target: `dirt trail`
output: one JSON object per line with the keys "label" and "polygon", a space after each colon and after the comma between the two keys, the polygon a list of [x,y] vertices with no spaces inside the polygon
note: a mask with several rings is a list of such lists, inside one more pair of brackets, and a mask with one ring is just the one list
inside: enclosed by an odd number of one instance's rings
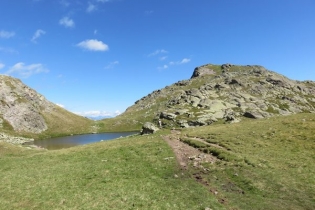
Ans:
{"label": "dirt trail", "polygon": [[210,154],[206,154],[202,152],[197,149],[190,146],[180,141],[180,131],[174,130],[172,130],[170,135],[164,136],[163,138],[169,145],[173,150],[177,159],[178,162],[183,169],[186,169],[189,163],[190,165],[190,163],[195,167],[203,167],[199,164],[202,162],[207,162],[214,163],[217,159],[211,155]]}

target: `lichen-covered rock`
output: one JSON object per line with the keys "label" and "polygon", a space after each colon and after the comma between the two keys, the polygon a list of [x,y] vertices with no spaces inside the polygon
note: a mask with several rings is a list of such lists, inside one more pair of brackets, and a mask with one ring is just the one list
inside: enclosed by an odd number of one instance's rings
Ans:
{"label": "lichen-covered rock", "polygon": [[191,77],[192,78],[193,78],[205,75],[210,75],[215,74],[215,71],[213,69],[205,67],[206,66],[200,66],[202,67],[197,67],[195,68],[193,73]]}
{"label": "lichen-covered rock", "polygon": [[161,112],[160,114],[160,118],[162,119],[173,120],[175,119],[177,115],[172,113],[165,112]]}
{"label": "lichen-covered rock", "polygon": [[146,122],[142,127],[141,135],[146,134],[152,134],[159,130],[159,128],[154,125],[154,124],[150,122]]}

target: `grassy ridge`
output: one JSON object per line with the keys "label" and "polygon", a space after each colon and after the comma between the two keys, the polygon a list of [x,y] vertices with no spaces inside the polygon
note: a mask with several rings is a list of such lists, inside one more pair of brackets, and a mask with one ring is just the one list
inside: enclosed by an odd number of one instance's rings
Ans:
{"label": "grassy ridge", "polygon": [[[208,173],[202,175],[204,180],[208,181],[212,187],[219,191],[221,197],[238,209],[315,209],[315,129],[315,114],[298,114],[285,117],[276,117],[268,119],[258,120],[250,120],[241,123],[229,125],[220,125],[209,127],[203,127],[184,130],[182,139],[187,142],[197,147],[218,157],[222,160],[212,165],[204,164],[204,167],[209,169]],[[216,144],[221,147],[213,147],[195,142],[193,137],[202,138],[205,142]]]}
{"label": "grassy ridge", "polygon": [[56,151],[28,150],[1,143],[0,148],[0,174],[1,178],[0,187],[0,201],[2,209],[204,209],[208,207],[215,209],[222,209],[222,205],[212,196],[208,190],[197,183],[187,174],[180,171],[175,158],[171,150],[158,134],[154,136],[138,136],[125,138]]}

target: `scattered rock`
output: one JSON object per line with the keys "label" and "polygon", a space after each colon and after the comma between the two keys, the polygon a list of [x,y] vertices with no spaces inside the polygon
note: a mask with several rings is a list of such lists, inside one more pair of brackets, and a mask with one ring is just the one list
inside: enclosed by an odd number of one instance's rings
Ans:
{"label": "scattered rock", "polygon": [[308,112],[315,113],[315,82],[311,81],[297,81],[291,80],[282,75],[268,70],[261,66],[256,65],[238,66],[230,64],[216,65],[208,64],[195,68],[191,79],[180,81],[159,91],[155,91],[145,97],[135,104],[133,109],[138,110],[144,109],[158,103],[158,109],[153,116],[162,118],[164,127],[180,127],[185,128],[189,127],[209,125],[218,121],[233,123],[241,121],[243,117],[258,119],[270,117],[277,115],[286,115],[304,112]]}
{"label": "scattered rock", "polygon": [[141,135],[146,134],[152,134],[159,130],[159,128],[154,125],[154,124],[150,122],[146,122],[142,127]]}
{"label": "scattered rock", "polygon": [[34,141],[34,139],[30,138],[28,138],[12,136],[2,133],[0,133],[0,141],[18,145],[23,145],[29,143],[33,143]]}
{"label": "scattered rock", "polygon": [[160,114],[160,118],[162,119],[173,120],[175,119],[177,115],[172,113],[165,112],[161,112]]}

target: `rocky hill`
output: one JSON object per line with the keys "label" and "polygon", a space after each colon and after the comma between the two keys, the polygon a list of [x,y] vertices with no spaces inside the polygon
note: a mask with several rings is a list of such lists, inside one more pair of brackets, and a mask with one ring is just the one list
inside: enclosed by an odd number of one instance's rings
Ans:
{"label": "rocky hill", "polygon": [[311,81],[295,81],[288,78],[275,72],[268,70],[261,66],[254,65],[240,66],[228,64],[220,65],[207,64],[194,69],[191,79],[180,81],[174,84],[153,92],[137,101],[122,114],[115,119],[115,123],[111,122],[113,126],[127,123],[136,127],[148,120],[157,123],[158,118],[162,119],[163,126],[168,127],[185,127],[209,125],[216,122],[238,122],[245,118],[254,118],[256,119],[269,117],[277,115],[288,115],[303,112],[315,112],[315,82]]}
{"label": "rocky hill", "polygon": [[[4,75],[0,75],[0,131],[11,131],[14,133],[22,133],[37,134],[51,132],[62,133],[73,132],[75,127],[81,126],[83,124],[89,126],[90,120],[76,115],[69,112],[49,101],[45,99],[46,98],[24,84],[20,80]],[[62,127],[67,127],[67,131],[66,129]],[[85,128],[81,130],[84,132]]]}

